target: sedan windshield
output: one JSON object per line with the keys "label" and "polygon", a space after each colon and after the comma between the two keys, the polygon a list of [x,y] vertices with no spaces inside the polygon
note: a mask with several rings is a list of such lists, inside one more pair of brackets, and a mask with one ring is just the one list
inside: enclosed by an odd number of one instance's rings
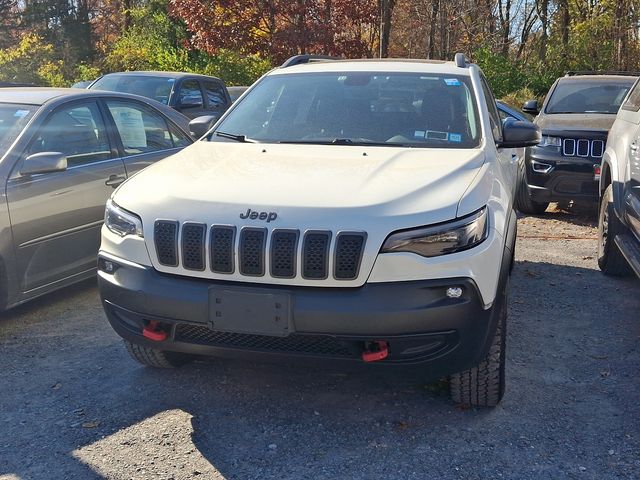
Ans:
{"label": "sedan windshield", "polygon": [[633,85],[633,80],[621,79],[615,82],[597,83],[592,81],[570,82],[559,82],[553,91],[545,111],[549,114],[576,113],[593,113],[616,114],[627,93]]}
{"label": "sedan windshield", "polygon": [[101,77],[89,88],[93,89],[129,93],[138,95],[153,99],[164,104],[168,104],[169,97],[175,80],[172,78],[147,76],[143,75],[134,75],[128,74],[124,75],[116,74],[112,74]]}
{"label": "sedan windshield", "polygon": [[465,76],[404,73],[339,72],[272,75],[266,77],[245,96],[221,123],[210,137],[210,141],[229,141],[281,143],[400,146],[442,148],[473,148],[479,144],[481,136],[476,105],[470,78]]}
{"label": "sedan windshield", "polygon": [[32,105],[23,105],[2,103],[0,106],[0,156],[2,156],[15,140],[23,129],[33,114],[38,108]]}

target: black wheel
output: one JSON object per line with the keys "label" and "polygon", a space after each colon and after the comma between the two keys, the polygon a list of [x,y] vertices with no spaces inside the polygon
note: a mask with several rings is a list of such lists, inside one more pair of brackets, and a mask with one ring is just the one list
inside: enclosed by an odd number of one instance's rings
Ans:
{"label": "black wheel", "polygon": [[498,324],[488,355],[476,366],[468,370],[451,375],[449,379],[451,400],[456,403],[475,406],[494,407],[500,402],[505,392],[506,334],[506,328],[507,308],[506,295],[503,295],[501,302],[495,307],[499,309]]}
{"label": "black wheel", "polygon": [[539,215],[545,212],[549,204],[548,202],[537,202],[532,199],[529,193],[526,180],[525,171],[525,165],[524,161],[520,161],[518,165],[517,186],[515,201],[516,209],[523,213]]}
{"label": "black wheel", "polygon": [[125,340],[124,342],[127,350],[132,358],[143,365],[158,368],[175,368],[190,362],[193,358],[191,355],[161,350],[131,343]]}
{"label": "black wheel", "polygon": [[601,201],[599,214],[598,231],[598,263],[599,267],[604,274],[612,276],[627,276],[632,274],[631,270],[626,260],[618,248],[614,241],[616,235],[621,234],[625,232],[625,227],[618,218],[614,210],[612,185],[609,185],[604,192]]}

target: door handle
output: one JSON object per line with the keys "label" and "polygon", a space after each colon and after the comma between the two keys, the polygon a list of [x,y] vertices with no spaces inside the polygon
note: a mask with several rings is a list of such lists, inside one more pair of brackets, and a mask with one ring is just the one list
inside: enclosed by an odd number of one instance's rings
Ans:
{"label": "door handle", "polygon": [[126,179],[126,177],[113,174],[113,175],[108,176],[110,177],[105,181],[105,185],[110,187],[115,188],[122,184]]}

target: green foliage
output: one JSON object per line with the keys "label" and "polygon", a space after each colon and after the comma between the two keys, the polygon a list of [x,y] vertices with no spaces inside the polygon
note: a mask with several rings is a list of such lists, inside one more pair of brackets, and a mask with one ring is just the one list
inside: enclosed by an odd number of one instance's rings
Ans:
{"label": "green foliage", "polygon": [[101,70],[96,66],[90,65],[83,63],[81,63],[76,66],[72,83],[74,83],[82,81],[93,80],[97,78],[101,75]]}
{"label": "green foliage", "polygon": [[132,26],[114,45],[107,55],[104,63],[106,71],[157,70],[201,73],[221,77],[228,85],[248,85],[254,82],[258,77],[271,68],[270,62],[257,55],[243,55],[227,50],[221,50],[215,55],[209,55],[200,51],[189,50],[184,47],[187,35],[183,26],[169,17],[166,11],[156,4],[152,3],[148,6],[132,9]]}
{"label": "green foliage", "polygon": [[22,36],[19,43],[15,46],[0,51],[0,80],[12,82],[27,83],[39,85],[45,85],[60,86],[66,84],[61,72],[62,63],[55,58],[53,45],[44,42],[42,38],[32,33],[28,33]]}
{"label": "green foliage", "polygon": [[528,94],[529,99],[543,97],[557,77],[565,74],[561,67],[551,68],[539,62],[532,61],[525,63],[510,59],[500,54],[492,52],[489,48],[480,48],[474,54],[473,59],[482,69],[496,97],[507,97],[513,93],[516,99]]}

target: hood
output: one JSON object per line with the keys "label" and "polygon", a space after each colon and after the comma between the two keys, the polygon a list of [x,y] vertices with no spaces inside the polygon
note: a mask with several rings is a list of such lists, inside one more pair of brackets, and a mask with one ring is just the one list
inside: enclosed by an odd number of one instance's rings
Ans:
{"label": "hood", "polygon": [[[230,143],[200,141],[176,154],[149,167],[126,182],[115,194],[114,201],[123,207],[141,215],[144,222],[156,218],[172,218],[182,221],[191,220],[212,223],[243,224],[239,216],[248,210],[276,212],[279,219],[268,227],[297,228],[365,228],[368,221],[389,221],[393,228],[434,223],[455,218],[458,203],[484,161],[484,156],[479,149],[436,149],[323,145],[287,145]],[[265,226],[264,221],[254,220],[254,226]],[[341,214],[349,211],[349,219]]]}
{"label": "hood", "polygon": [[543,114],[537,116],[534,122],[543,130],[548,131],[565,131],[569,130],[586,131],[584,130],[592,131],[607,132],[611,127],[616,118],[616,114],[594,114],[590,113],[582,114]]}

